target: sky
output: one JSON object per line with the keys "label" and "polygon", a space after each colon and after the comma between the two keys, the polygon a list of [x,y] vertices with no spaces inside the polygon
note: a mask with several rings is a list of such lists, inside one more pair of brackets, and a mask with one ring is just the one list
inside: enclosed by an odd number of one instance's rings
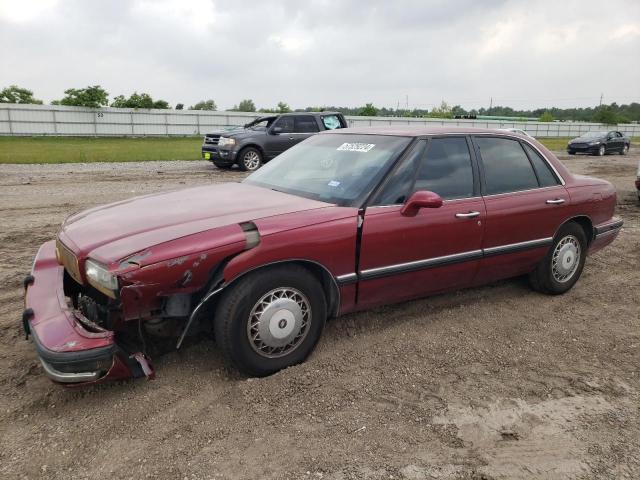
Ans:
{"label": "sky", "polygon": [[518,109],[598,105],[602,94],[604,103],[640,102],[640,0],[517,0],[281,0],[0,0],[0,88],[15,84],[27,88],[46,103],[63,97],[66,88],[100,84],[113,97],[138,91],[150,93],[153,98],[189,106],[203,99],[214,99],[220,109],[230,108],[244,98],[252,98],[258,107],[273,107],[282,100],[295,109],[310,106],[359,106],[370,102],[377,106],[431,109],[443,101],[469,109],[504,104]]}

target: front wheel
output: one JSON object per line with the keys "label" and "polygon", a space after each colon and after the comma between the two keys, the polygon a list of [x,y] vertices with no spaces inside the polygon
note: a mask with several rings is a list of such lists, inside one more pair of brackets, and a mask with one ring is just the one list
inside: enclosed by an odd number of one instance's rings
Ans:
{"label": "front wheel", "polygon": [[600,145],[599,150],[598,148],[597,155],[600,156],[604,156],[606,152],[606,147],[604,145]]}
{"label": "front wheel", "polygon": [[621,155],[626,155],[628,153],[629,149],[629,145],[625,144],[620,152]]}
{"label": "front wheel", "polygon": [[560,229],[554,238],[553,244],[546,256],[529,276],[530,283],[533,289],[542,293],[553,294],[563,294],[572,288],[579,278],[584,267],[588,245],[586,235],[582,227],[576,223],[570,221]]}
{"label": "front wheel", "polygon": [[243,277],[224,294],[216,309],[214,320],[214,331],[216,340],[226,360],[243,373],[253,376],[265,376],[304,361],[312,351],[320,337],[326,321],[327,311],[324,293],[320,284],[308,270],[298,265],[287,265],[260,270]]}
{"label": "front wheel", "polygon": [[239,168],[243,171],[254,171],[258,169],[262,164],[263,160],[261,152],[257,149],[252,147],[247,147],[239,152],[238,158],[238,162]]}

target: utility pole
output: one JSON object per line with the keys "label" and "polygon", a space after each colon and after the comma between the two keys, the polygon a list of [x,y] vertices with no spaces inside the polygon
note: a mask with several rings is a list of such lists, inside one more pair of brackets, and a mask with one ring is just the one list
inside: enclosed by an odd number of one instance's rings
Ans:
{"label": "utility pole", "polygon": [[491,96],[490,100],[489,113],[488,111],[489,115],[492,108],[492,106],[493,100]]}
{"label": "utility pole", "polygon": [[601,93],[599,106],[601,107],[602,106],[603,98],[603,93]]}

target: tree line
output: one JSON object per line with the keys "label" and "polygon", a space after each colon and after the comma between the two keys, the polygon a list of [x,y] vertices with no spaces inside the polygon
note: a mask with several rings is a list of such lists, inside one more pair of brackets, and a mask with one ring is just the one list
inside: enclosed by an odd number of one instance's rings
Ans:
{"label": "tree line", "polygon": [[[589,121],[608,124],[627,123],[640,120],[640,103],[600,105],[596,107],[564,108],[555,107],[525,110],[519,110],[506,106],[496,106],[485,108],[467,110],[459,105],[451,106],[443,101],[440,105],[430,109],[410,109],[378,107],[370,103],[360,107],[348,107],[332,106],[310,107],[295,110],[300,112],[323,111],[338,111],[346,115],[363,116],[374,116],[450,118],[485,116],[494,116],[520,118],[524,120],[533,118],[543,121]],[[118,108],[171,109],[170,103],[161,99],[153,99],[150,94],[135,92],[128,96],[118,95],[110,102],[108,92],[98,85],[81,88],[72,88],[65,90],[63,98],[50,102],[55,105],[78,106],[96,108],[107,106]],[[12,84],[0,91],[0,103],[43,104],[41,100],[35,98],[32,91]],[[273,113],[285,113],[293,111],[286,102],[280,102],[273,108],[257,108],[252,99],[244,99],[226,111]],[[200,110],[217,111],[217,106],[213,99],[206,99],[188,107],[189,110]],[[185,108],[184,103],[177,103],[174,108],[179,111]]]}

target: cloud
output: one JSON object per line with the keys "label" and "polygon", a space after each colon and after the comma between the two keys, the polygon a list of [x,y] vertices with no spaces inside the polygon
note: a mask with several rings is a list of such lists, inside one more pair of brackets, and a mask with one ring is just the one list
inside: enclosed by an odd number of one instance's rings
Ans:
{"label": "cloud", "polygon": [[[228,108],[245,98],[252,98],[258,106],[271,107],[283,100],[294,107],[333,105],[362,105],[368,101],[380,106],[404,105],[408,95],[410,107],[432,108],[443,100],[466,108],[502,104],[523,107],[594,105],[603,92],[606,101],[640,101],[640,64],[635,60],[640,49],[640,2],[629,0],[610,1],[603,16],[599,0],[522,2],[513,0],[437,0],[371,1],[343,0],[260,0],[112,0],[107,2],[0,0],[0,87],[15,83],[32,89],[37,97],[49,101],[61,97],[65,88],[101,84],[113,96],[142,90],[157,98],[188,105],[212,97],[221,108]],[[606,69],[599,64],[606,57]]]}

